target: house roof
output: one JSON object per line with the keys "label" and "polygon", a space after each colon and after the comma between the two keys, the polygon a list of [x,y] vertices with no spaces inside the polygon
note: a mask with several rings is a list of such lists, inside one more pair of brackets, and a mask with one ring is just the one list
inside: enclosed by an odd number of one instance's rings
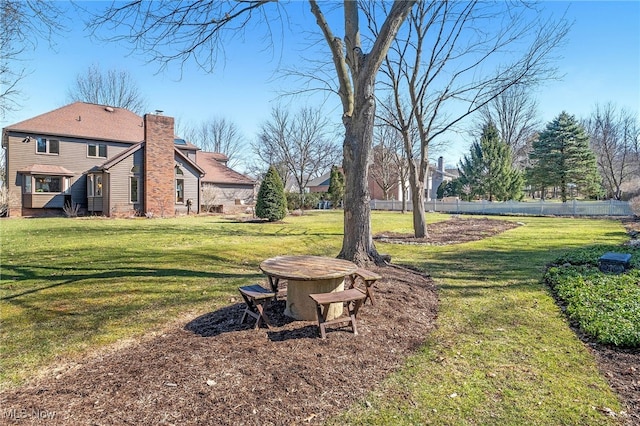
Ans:
{"label": "house roof", "polygon": [[81,102],[73,103],[12,125],[5,127],[5,131],[19,131],[49,135],[75,137],[88,139],[135,143],[142,141],[144,137],[143,119],[136,114],[123,108],[119,108]]}
{"label": "house roof", "polygon": [[227,157],[222,154],[209,152],[198,151],[196,154],[196,164],[204,170],[205,174],[204,178],[202,180],[203,183],[219,183],[234,184],[255,185],[255,181],[247,176],[237,172],[226,166],[221,162],[227,160]]}
{"label": "house roof", "polygon": [[61,166],[49,165],[33,164],[18,171],[18,173],[27,174],[57,175],[60,176],[74,176],[74,172],[73,172]]}

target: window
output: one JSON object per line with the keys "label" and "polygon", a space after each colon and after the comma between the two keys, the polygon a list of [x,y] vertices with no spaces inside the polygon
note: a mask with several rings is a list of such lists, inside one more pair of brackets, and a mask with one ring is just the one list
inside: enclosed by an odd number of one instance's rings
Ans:
{"label": "window", "polygon": [[130,179],[130,203],[138,203],[139,201],[139,190],[138,192],[139,184],[139,178],[135,176],[131,176]]}
{"label": "window", "polygon": [[87,151],[87,156],[90,157],[95,157],[106,158],[107,156],[107,145],[105,144],[88,144]]}
{"label": "window", "polygon": [[100,175],[96,175],[95,177],[95,181],[94,196],[99,197],[103,196],[102,195],[102,176]]}
{"label": "window", "polygon": [[23,189],[24,193],[31,193],[32,191],[32,176],[30,175],[25,175],[23,176],[24,180],[24,184]]}
{"label": "window", "polygon": [[184,179],[176,179],[176,202],[179,203],[183,203],[184,201]]}
{"label": "window", "polygon": [[102,197],[102,175],[93,174],[89,174],[87,177],[87,197]]}
{"label": "window", "polygon": [[61,192],[61,177],[53,176],[35,176],[35,192],[44,192],[48,193],[55,192]]}
{"label": "window", "polygon": [[42,154],[52,154],[59,155],[59,140],[52,140],[44,138],[37,138],[36,148],[36,152]]}
{"label": "window", "polygon": [[176,185],[176,203],[184,203],[184,179],[182,178],[184,174],[180,167],[176,166],[175,165]]}
{"label": "window", "polygon": [[89,197],[93,197],[94,195],[94,175],[87,175],[87,196]]}

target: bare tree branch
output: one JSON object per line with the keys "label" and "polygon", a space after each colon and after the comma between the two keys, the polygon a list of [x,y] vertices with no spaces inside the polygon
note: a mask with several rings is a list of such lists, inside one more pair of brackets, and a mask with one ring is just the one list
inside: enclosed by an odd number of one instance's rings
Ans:
{"label": "bare tree branch", "polygon": [[127,109],[138,114],[142,114],[146,108],[146,102],[131,74],[125,70],[110,69],[103,73],[98,64],[93,64],[83,73],[77,74],[75,82],[69,89],[67,95],[70,101],[78,101],[123,108]]}

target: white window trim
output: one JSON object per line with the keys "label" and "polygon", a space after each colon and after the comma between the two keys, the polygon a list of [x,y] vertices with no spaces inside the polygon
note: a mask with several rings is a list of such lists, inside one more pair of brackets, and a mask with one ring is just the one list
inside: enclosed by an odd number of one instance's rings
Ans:
{"label": "white window trim", "polygon": [[[88,143],[87,145],[87,149],[86,154],[87,158],[107,158],[108,154],[106,152],[108,148],[107,144],[101,143]],[[95,146],[96,155],[90,155],[89,150],[91,146]],[[100,146],[104,146],[105,152],[105,156],[100,156]]]}
{"label": "white window trim", "polygon": [[[38,155],[49,155],[58,156],[60,151],[60,142],[58,139],[52,139],[46,138],[42,137],[44,138],[36,138],[35,149],[35,153]],[[50,150],[50,141],[54,140],[58,142],[58,152],[56,153],[51,153]],[[44,140],[45,142],[45,152],[42,152],[38,151],[38,145],[40,140]]]}

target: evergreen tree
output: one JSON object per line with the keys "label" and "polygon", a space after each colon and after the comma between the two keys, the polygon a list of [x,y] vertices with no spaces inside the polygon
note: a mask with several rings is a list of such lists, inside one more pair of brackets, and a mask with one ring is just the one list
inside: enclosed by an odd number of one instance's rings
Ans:
{"label": "evergreen tree", "polygon": [[512,166],[513,162],[510,148],[507,144],[500,140],[497,129],[493,123],[489,123],[484,126],[481,138],[472,144],[469,155],[465,155],[460,164],[460,179],[462,186],[468,185],[470,192],[470,197],[480,197],[484,199],[502,201],[521,198],[523,179],[521,173]]}
{"label": "evergreen tree", "polygon": [[337,208],[342,203],[345,191],[345,183],[344,176],[337,166],[332,166],[331,170],[330,179],[330,184],[328,190],[329,197],[333,205],[333,208]]}
{"label": "evergreen tree", "polygon": [[282,181],[279,174],[274,166],[270,166],[269,169],[262,182],[259,189],[256,205],[256,216],[260,218],[267,219],[269,222],[282,220],[286,215],[287,211],[287,202]]}
{"label": "evergreen tree", "polygon": [[527,172],[527,178],[530,185],[543,191],[550,186],[559,188],[562,201],[567,202],[569,186],[575,184],[578,192],[594,198],[602,193],[595,155],[589,145],[589,138],[584,128],[576,121],[575,117],[563,111],[558,117],[548,124],[546,128],[533,143],[533,150],[530,156],[533,164]]}

